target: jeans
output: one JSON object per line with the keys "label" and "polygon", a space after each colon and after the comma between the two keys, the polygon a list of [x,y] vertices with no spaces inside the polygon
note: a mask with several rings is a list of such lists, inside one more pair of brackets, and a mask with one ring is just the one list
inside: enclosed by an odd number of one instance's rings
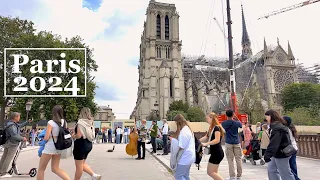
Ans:
{"label": "jeans", "polygon": [[[145,142],[138,141],[138,147],[137,145],[138,150],[137,148],[138,152],[138,158],[140,158],[144,159],[145,157],[145,150],[146,152],[145,147]],[[142,158],[141,155],[141,146],[143,150],[142,154]]]}
{"label": "jeans", "polygon": [[127,144],[128,142],[128,135],[124,135],[124,143]]}
{"label": "jeans", "polygon": [[295,180],[300,180],[300,178],[298,176],[297,169],[296,158],[296,154],[294,154],[294,156],[293,154],[289,160],[290,167],[293,174],[295,178]]}
{"label": "jeans", "polygon": [[167,143],[168,139],[167,135],[163,135],[163,152],[164,154],[168,154],[168,141]]}
{"label": "jeans", "polygon": [[293,176],[289,163],[289,159],[292,157],[282,158],[276,158],[272,157],[270,162],[268,164],[268,178],[271,180],[295,180],[294,174]]}
{"label": "jeans", "polygon": [[108,135],[108,143],[112,143],[112,135]]}
{"label": "jeans", "polygon": [[120,134],[117,134],[116,137],[116,143],[119,144],[120,144]]}
{"label": "jeans", "polygon": [[175,179],[176,180],[190,180],[190,177],[189,177],[191,165],[182,165],[178,164],[174,175]]}
{"label": "jeans", "polygon": [[157,148],[156,143],[156,137],[151,137],[151,142],[153,150],[153,153],[156,153]]}
{"label": "jeans", "polygon": [[36,134],[32,133],[32,146],[36,145],[35,144],[36,136]]}
{"label": "jeans", "polygon": [[11,166],[13,160],[19,146],[18,145],[16,146],[6,146],[6,144],[4,145],[4,149],[0,162],[0,173],[1,175],[6,174]]}
{"label": "jeans", "polygon": [[242,159],[241,161],[242,156],[242,152],[241,145],[239,144],[227,144],[226,142],[225,146],[226,150],[226,155],[229,167],[229,174],[230,178],[235,178],[236,176],[234,164],[234,160],[235,158],[237,169],[237,177],[241,177],[242,175]]}

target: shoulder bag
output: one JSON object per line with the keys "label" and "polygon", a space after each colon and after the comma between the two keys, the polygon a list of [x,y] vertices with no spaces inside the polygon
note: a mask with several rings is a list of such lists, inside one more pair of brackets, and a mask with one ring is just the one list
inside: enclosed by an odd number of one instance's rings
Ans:
{"label": "shoulder bag", "polygon": [[[286,133],[286,137],[287,137],[290,143],[285,148],[280,151],[288,157],[291,156],[297,152],[297,150],[293,147],[289,134],[290,133]],[[290,129],[287,130],[290,131]]]}

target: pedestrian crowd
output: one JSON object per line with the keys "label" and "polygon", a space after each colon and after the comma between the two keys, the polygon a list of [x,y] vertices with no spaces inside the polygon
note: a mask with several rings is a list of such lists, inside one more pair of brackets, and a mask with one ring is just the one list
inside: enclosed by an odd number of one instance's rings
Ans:
{"label": "pedestrian crowd", "polygon": [[[290,117],[286,116],[281,117],[277,111],[273,110],[268,110],[265,114],[265,118],[262,123],[257,122],[255,131],[252,130],[252,126],[248,123],[242,124],[235,115],[232,110],[226,110],[227,119],[220,124],[218,120],[218,115],[212,112],[206,115],[206,122],[210,125],[206,135],[198,139],[195,135],[187,120],[180,114],[176,115],[173,120],[175,121],[177,127],[176,131],[169,131],[168,123],[165,119],[163,127],[160,131],[155,120],[148,130],[146,124],[146,120],[142,120],[139,128],[138,126],[136,132],[139,136],[138,143],[138,155],[137,160],[145,159],[145,145],[148,133],[150,132],[152,148],[152,153],[156,153],[158,145],[157,140],[162,136],[163,155],[167,155],[170,151],[170,166],[174,174],[175,180],[190,180],[190,169],[193,163],[197,163],[199,154],[203,153],[210,156],[207,167],[207,173],[212,179],[219,180],[225,179],[218,173],[219,165],[224,158],[228,159],[229,177],[226,179],[235,180],[241,180],[243,173],[243,168],[242,163],[249,159],[254,165],[256,160],[260,160],[261,165],[267,164],[268,176],[270,180],[300,180],[297,169],[296,156],[298,149],[295,139],[297,136],[297,131]],[[222,148],[220,140],[225,139],[225,148]],[[197,146],[197,142],[201,142],[201,147]]]}
{"label": "pedestrian crowd", "polygon": [[[295,140],[298,134],[291,118],[287,116],[281,117],[277,111],[273,110],[268,110],[265,114],[265,119],[262,123],[258,122],[254,131],[249,123],[245,124],[243,130],[241,130],[243,126],[232,110],[226,110],[227,119],[220,124],[218,120],[218,115],[212,112],[207,114],[205,119],[209,126],[207,133],[201,138],[196,137],[188,121],[180,114],[176,115],[173,120],[176,125],[176,131],[170,131],[169,125],[164,118],[161,130],[157,125],[157,121],[153,121],[151,127],[147,128],[145,119],[141,120],[141,124],[137,127],[132,128],[126,127],[116,127],[113,133],[111,128],[102,130],[94,128],[93,118],[89,108],[85,108],[81,109],[76,125],[72,130],[68,129],[64,111],[61,105],[56,105],[52,111],[52,120],[48,121],[46,128],[36,131],[40,147],[38,153],[40,158],[38,170],[37,179],[41,180],[45,179],[44,173],[49,162],[51,162],[51,171],[64,180],[70,180],[70,176],[59,166],[61,158],[66,158],[72,155],[70,149],[73,149],[72,153],[75,161],[76,170],[74,176],[75,180],[80,180],[84,171],[94,179],[101,179],[101,175],[95,173],[86,162],[86,160],[93,147],[92,143],[114,143],[118,144],[122,143],[129,144],[129,135],[136,132],[137,138],[137,156],[136,160],[145,160],[146,151],[146,143],[150,143],[152,147],[151,153],[156,154],[158,149],[163,149],[162,155],[168,155],[170,152],[170,166],[174,174],[176,180],[190,180],[190,169],[193,163],[199,164],[203,154],[210,155],[207,166],[207,173],[212,179],[219,180],[225,179],[219,173],[219,166],[222,160],[226,157],[229,168],[229,175],[228,179],[232,180],[241,179],[243,172],[242,163],[249,159],[253,164],[258,159],[262,165],[267,162],[268,177],[272,180],[299,180],[296,159],[296,154],[298,150],[297,144]],[[22,124],[18,124],[20,120],[20,113],[13,112],[5,129],[5,139],[2,143],[4,148],[4,152],[0,162],[0,168],[1,178],[10,177],[9,170],[17,149],[21,147],[22,142],[29,140],[25,137],[21,136],[21,127],[33,121],[30,120]],[[225,148],[222,148],[221,142],[224,137],[225,141]],[[31,144],[36,139],[32,134]],[[149,136],[151,141],[146,142]]]}

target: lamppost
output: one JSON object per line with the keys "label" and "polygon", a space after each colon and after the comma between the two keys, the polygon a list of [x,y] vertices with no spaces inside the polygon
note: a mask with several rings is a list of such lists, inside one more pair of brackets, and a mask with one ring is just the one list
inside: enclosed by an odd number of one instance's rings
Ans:
{"label": "lamppost", "polygon": [[[29,100],[26,104],[26,112],[27,114],[26,117],[27,122],[28,120],[29,111],[31,110],[32,103],[33,105],[32,101]],[[25,129],[26,131],[26,127],[25,125]]]}

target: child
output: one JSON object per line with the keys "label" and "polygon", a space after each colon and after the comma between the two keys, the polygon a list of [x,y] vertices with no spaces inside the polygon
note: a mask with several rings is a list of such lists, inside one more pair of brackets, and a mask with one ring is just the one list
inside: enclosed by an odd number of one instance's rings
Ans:
{"label": "child", "polygon": [[262,151],[262,156],[263,156],[268,146],[270,141],[269,136],[270,136],[268,130],[268,126],[267,124],[263,124],[262,126],[262,130],[259,134],[258,138],[261,143],[260,147]]}
{"label": "child", "polygon": [[47,142],[48,141],[43,140],[44,136],[45,138],[46,133],[46,129],[44,129],[40,132],[42,133],[39,133],[38,138],[42,140],[39,142],[40,149],[39,147],[38,154],[38,156],[41,157],[42,153],[42,152],[44,149],[44,147]]}

